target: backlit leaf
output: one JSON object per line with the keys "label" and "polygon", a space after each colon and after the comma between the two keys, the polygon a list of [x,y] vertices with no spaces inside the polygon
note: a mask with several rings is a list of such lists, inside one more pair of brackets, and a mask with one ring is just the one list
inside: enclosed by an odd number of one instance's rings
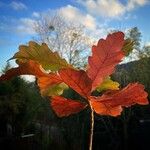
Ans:
{"label": "backlit leaf", "polygon": [[134,48],[134,41],[133,41],[130,39],[126,39],[122,48],[122,50],[127,57],[133,50]]}
{"label": "backlit leaf", "polygon": [[54,84],[50,86],[45,89],[43,89],[41,90],[41,94],[44,96],[52,96],[59,95],[63,94],[64,89],[67,89],[68,87],[66,84],[62,83],[58,84]]}
{"label": "backlit leaf", "polygon": [[[113,116],[120,115],[122,108],[121,110],[122,105],[124,107],[128,107],[135,104],[146,105],[149,103],[147,98],[148,94],[144,91],[144,86],[140,84],[136,83],[134,84],[130,84],[122,90],[116,91],[107,92],[100,97],[91,97],[91,103],[96,113],[104,115],[109,115]],[[118,113],[117,111],[118,109]]]}
{"label": "backlit leaf", "polygon": [[[61,88],[58,88],[60,83],[62,82],[61,78],[55,73],[50,73],[46,75],[38,78],[37,81],[37,83],[40,89],[41,95],[45,96],[52,95],[53,95],[52,92],[53,91],[55,96],[56,95],[57,95],[56,93],[59,93],[60,89]],[[54,91],[55,88],[57,91],[57,92]]]}
{"label": "backlit leaf", "polygon": [[107,40],[101,39],[100,39],[97,45],[92,47],[92,56],[90,56],[88,60],[89,64],[87,72],[89,77],[90,77],[93,82],[92,85],[92,90],[93,90],[102,83],[105,77],[111,75],[114,70],[115,66],[121,61],[124,55],[122,49],[124,42],[124,34],[121,32],[115,32],[117,33],[109,34],[106,39]]}
{"label": "backlit leaf", "polygon": [[100,92],[102,91],[111,90],[119,90],[119,83],[114,81],[112,81],[110,77],[107,77],[102,83],[102,84],[95,89]]}
{"label": "backlit leaf", "polygon": [[51,104],[52,107],[56,114],[60,117],[65,117],[70,115],[73,114],[77,113],[84,109],[87,105],[83,103],[70,99],[67,99],[63,97],[59,96],[54,96],[56,97],[52,97]]}
{"label": "backlit leaf", "polygon": [[115,116],[121,115],[122,109],[122,107],[120,105],[118,106],[113,107],[108,105],[105,105],[105,103],[103,103],[98,100],[97,100],[96,96],[95,99],[93,96],[92,101],[92,106],[94,110],[97,114],[103,115],[107,115],[117,117]]}
{"label": "backlit leaf", "polygon": [[92,83],[90,78],[87,75],[85,71],[81,70],[77,71],[79,70],[76,70],[68,68],[69,69],[61,69],[59,72],[61,79],[62,77],[63,82],[67,84],[67,85],[73,89],[78,93],[85,98],[88,98],[86,97],[90,96],[91,91],[91,87]]}
{"label": "backlit leaf", "polygon": [[[107,36],[106,40],[100,39],[97,45],[92,47],[92,55],[88,59],[89,67],[88,65],[87,71],[81,70],[76,70],[63,59],[59,56],[57,52],[52,52],[46,44],[39,45],[35,42],[29,42],[29,46],[25,46],[23,45],[19,47],[19,51],[11,58],[16,60],[16,61],[19,66],[6,71],[6,73],[0,77],[0,81],[8,80],[15,76],[22,75],[32,75],[36,76],[41,95],[51,97],[51,105],[56,114],[60,117],[68,116],[79,112],[88,106],[89,109],[93,109],[97,113],[101,115],[105,115],[116,116],[120,115],[124,107],[128,107],[135,104],[147,105],[148,103],[147,94],[144,90],[144,86],[138,83],[130,84],[126,87],[121,90],[119,88],[119,83],[112,81],[108,76],[112,74],[116,65],[121,61],[124,55],[128,55],[133,48],[133,42],[128,39],[124,40],[124,34],[121,32],[116,32]],[[63,92],[65,88],[68,88],[68,86],[74,90],[83,97],[88,100],[90,100],[83,103],[79,101],[65,98],[60,96]],[[105,93],[101,96],[96,97],[91,95],[92,91],[96,89],[100,92],[105,90]],[[47,72],[44,70],[48,70]]]}
{"label": "backlit leaf", "polygon": [[19,46],[19,52],[18,52],[11,58],[14,59],[23,59],[32,60],[36,61],[40,63],[44,69],[49,70],[56,71],[62,68],[66,68],[71,67],[66,61],[66,60],[61,58],[58,54],[57,52],[52,52],[44,42],[42,45],[37,44],[36,42],[30,41],[28,46],[23,45]]}
{"label": "backlit leaf", "polygon": [[0,77],[0,81],[8,80],[16,76],[23,75],[35,75],[37,77],[45,76],[47,74],[43,72],[40,67],[39,63],[32,61],[28,61],[24,62],[18,61],[18,63],[19,67],[13,68],[9,69],[11,70],[5,71],[7,72]]}

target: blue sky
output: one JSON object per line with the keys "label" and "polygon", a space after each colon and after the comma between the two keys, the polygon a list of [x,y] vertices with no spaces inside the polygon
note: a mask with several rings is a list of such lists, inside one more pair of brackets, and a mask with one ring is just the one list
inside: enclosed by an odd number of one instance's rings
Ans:
{"label": "blue sky", "polygon": [[0,68],[5,65],[7,60],[12,57],[14,53],[18,51],[18,46],[21,44],[25,44],[29,41],[36,37],[36,33],[34,30],[33,25],[39,18],[40,20],[39,14],[44,13],[49,13],[48,9],[49,10],[54,10],[61,11],[61,15],[66,18],[70,21],[74,21],[85,26],[89,30],[90,36],[92,36],[97,40],[105,35],[109,30],[113,29],[122,30],[124,31],[133,27],[137,26],[142,33],[142,40],[145,45],[150,43],[150,0],[0,0],[0,60]]}

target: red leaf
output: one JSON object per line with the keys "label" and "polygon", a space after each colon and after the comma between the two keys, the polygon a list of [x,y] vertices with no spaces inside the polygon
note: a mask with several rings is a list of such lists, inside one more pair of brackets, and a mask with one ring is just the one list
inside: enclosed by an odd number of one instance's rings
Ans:
{"label": "red leaf", "polygon": [[101,39],[100,39],[97,45],[92,47],[92,56],[90,56],[88,60],[89,64],[87,72],[89,77],[90,77],[93,82],[92,85],[92,90],[93,90],[99,85],[103,82],[103,80],[105,77],[111,75],[113,71],[115,66],[120,62],[124,55],[121,49],[122,49],[124,42],[124,34],[121,32],[115,32],[117,33],[109,34],[106,39],[107,40]]}
{"label": "red leaf", "polygon": [[144,86],[140,84],[136,83],[134,84],[130,84],[126,87],[123,89],[119,91],[115,91],[107,92],[103,95],[100,97],[91,97],[91,103],[96,113],[105,115],[109,115],[113,116],[120,115],[121,111],[121,106],[128,107],[132,105],[138,103],[136,104],[147,105],[149,103],[147,98],[148,94],[144,91]]}
{"label": "red leaf", "polygon": [[42,72],[41,68],[40,70],[40,65],[36,62],[32,61],[28,61],[24,63],[22,62],[17,63],[19,64],[19,67],[13,68],[7,71],[6,72],[5,74],[0,77],[0,81],[8,80],[15,76],[24,75],[35,75],[37,77],[45,76],[46,73]]}
{"label": "red leaf", "polygon": [[45,91],[51,86],[55,84],[58,84],[62,82],[61,78],[56,74],[52,73],[51,73],[49,74],[48,74],[44,76],[38,78],[37,82],[41,92],[42,94],[44,90]]}
{"label": "red leaf", "polygon": [[103,103],[98,100],[97,101],[95,97],[90,98],[92,99],[91,103],[94,110],[97,114],[103,115],[107,115],[114,116],[114,117],[120,115],[121,115],[122,109],[122,107],[120,105],[115,107],[112,107],[108,105],[105,105],[105,103]]}
{"label": "red leaf", "polygon": [[83,103],[79,102],[69,99],[67,99],[63,97],[59,96],[54,96],[56,97],[52,97],[51,105],[56,114],[60,117],[62,117],[69,116],[69,115],[77,113],[84,109],[87,105]]}
{"label": "red leaf", "polygon": [[90,78],[87,76],[86,72],[82,70],[78,71],[73,69],[67,68],[69,69],[63,69],[59,71],[60,76],[62,79],[64,83],[65,83],[73,89],[82,96],[86,98],[89,96],[90,96],[91,91],[91,87],[92,83]]}

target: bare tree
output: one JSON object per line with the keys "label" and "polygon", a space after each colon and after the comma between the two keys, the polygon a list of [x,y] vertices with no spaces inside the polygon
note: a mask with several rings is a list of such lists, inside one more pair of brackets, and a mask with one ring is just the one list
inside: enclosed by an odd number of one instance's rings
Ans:
{"label": "bare tree", "polygon": [[56,51],[58,51],[60,55],[64,58],[71,64],[76,67],[84,68],[82,67],[84,67],[86,63],[87,57],[89,54],[89,49],[92,43],[91,39],[86,35],[86,32],[85,27],[79,24],[73,23],[75,22],[70,22],[66,19],[61,16],[61,14],[56,12],[56,13],[49,15],[41,15],[40,19],[37,22],[35,26],[35,30],[38,34],[39,39],[37,39],[41,42],[43,42],[47,43],[51,50]]}

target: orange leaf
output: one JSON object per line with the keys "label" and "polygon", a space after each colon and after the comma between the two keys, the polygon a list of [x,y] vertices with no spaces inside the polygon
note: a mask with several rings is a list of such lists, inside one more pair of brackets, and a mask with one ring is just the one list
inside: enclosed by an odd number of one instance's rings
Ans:
{"label": "orange leaf", "polygon": [[69,69],[61,69],[59,72],[60,76],[62,79],[64,83],[65,83],[73,89],[78,93],[85,98],[88,98],[86,97],[90,96],[91,91],[91,87],[92,83],[90,78],[87,75],[85,71],[81,70],[78,71],[73,69],[67,68]]}
{"label": "orange leaf", "polygon": [[83,103],[79,102],[69,99],[67,99],[63,97],[59,96],[54,96],[56,97],[52,97],[51,105],[56,114],[60,117],[69,116],[69,115],[77,113],[84,109],[87,105]]}
{"label": "orange leaf", "polygon": [[103,115],[107,115],[114,116],[114,117],[120,115],[121,115],[122,109],[122,107],[120,105],[115,107],[112,107],[108,105],[105,105],[105,103],[103,103],[98,100],[94,97],[92,97],[91,100],[92,100],[91,103],[94,110],[97,114]]}
{"label": "orange leaf", "polygon": [[40,89],[42,96],[44,92],[45,91],[51,86],[55,84],[58,84],[62,82],[61,78],[56,74],[52,73],[50,73],[46,75],[38,78],[37,82]]}
{"label": "orange leaf", "polygon": [[93,82],[92,85],[92,90],[93,90],[99,85],[103,82],[103,80],[105,77],[110,75],[113,71],[115,66],[120,62],[124,55],[122,49],[124,42],[124,34],[121,32],[115,32],[117,33],[109,34],[106,39],[107,40],[101,39],[100,39],[97,45],[92,47],[92,56],[90,56],[88,60],[89,64],[87,72],[89,77],[90,77]]}
{"label": "orange leaf", "polygon": [[[132,105],[138,103],[136,104],[147,105],[149,103],[147,98],[148,94],[144,91],[144,86],[140,84],[136,83],[134,84],[129,84],[128,86],[121,90],[117,91],[106,92],[105,94],[100,97],[91,97],[91,103],[96,113],[105,115],[109,115],[113,116],[120,115],[121,111],[121,106],[128,107]],[[118,113],[117,111],[118,109]]]}
{"label": "orange leaf", "polygon": [[32,61],[28,61],[26,62],[18,62],[19,66],[20,67],[13,68],[7,71],[6,72],[5,74],[0,77],[0,81],[8,80],[15,76],[24,75],[35,75],[37,77],[45,76],[46,73],[42,72],[42,69],[41,71],[39,63]]}

